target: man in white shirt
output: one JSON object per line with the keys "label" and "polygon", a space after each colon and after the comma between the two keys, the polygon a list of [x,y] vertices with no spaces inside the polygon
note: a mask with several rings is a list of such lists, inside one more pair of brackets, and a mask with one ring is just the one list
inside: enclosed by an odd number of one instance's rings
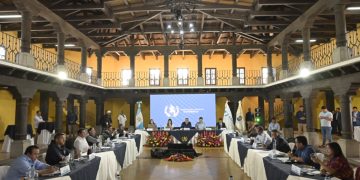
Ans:
{"label": "man in white shirt", "polygon": [[254,129],[256,129],[257,135],[255,139],[254,143],[265,145],[266,148],[272,141],[272,139],[266,131],[263,130],[265,129],[261,126],[258,126]]}
{"label": "man in white shirt", "polygon": [[271,132],[274,130],[277,130],[279,132],[280,131],[280,127],[279,123],[276,122],[276,118],[274,116],[272,119],[272,122],[269,124],[268,131]]}
{"label": "man in white shirt", "polygon": [[203,117],[200,117],[198,122],[196,123],[195,128],[198,130],[205,130],[206,126],[204,122],[203,121]]}
{"label": "man in white shirt", "polygon": [[121,128],[125,128],[125,123],[126,125],[127,118],[123,111],[121,111],[120,115],[119,113],[117,120],[118,118],[119,123],[119,127]]}
{"label": "man in white shirt", "polygon": [[44,122],[45,122],[42,117],[41,114],[41,112],[39,111],[37,111],[35,116],[34,119],[34,124],[36,131],[37,131],[39,124],[39,123]]}
{"label": "man in white shirt", "polygon": [[89,147],[89,146],[86,140],[87,133],[85,129],[82,128],[78,130],[78,135],[74,142],[75,153],[75,157],[78,158],[80,157],[82,153],[88,153]]}
{"label": "man in white shirt", "polygon": [[352,118],[353,126],[358,126],[358,124],[360,121],[360,114],[356,106],[354,106],[353,109],[352,114]]}
{"label": "man in white shirt", "polygon": [[322,106],[321,108],[322,110],[319,115],[321,127],[322,139],[323,141],[321,146],[319,147],[325,147],[325,143],[328,138],[329,142],[332,142],[332,138],[331,131],[332,131],[331,122],[333,119],[333,114],[327,110],[326,106]]}

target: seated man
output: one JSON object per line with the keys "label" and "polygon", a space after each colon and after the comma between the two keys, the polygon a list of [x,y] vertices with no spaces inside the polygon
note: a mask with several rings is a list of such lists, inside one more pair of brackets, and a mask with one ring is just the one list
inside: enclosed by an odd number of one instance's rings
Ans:
{"label": "seated man", "polygon": [[264,147],[267,147],[271,142],[271,138],[266,131],[265,132],[262,126],[259,126],[255,128],[256,130],[257,136],[255,138],[255,143],[261,144],[266,146]]}
{"label": "seated man", "polygon": [[86,137],[87,144],[88,142],[89,146],[93,146],[91,145],[95,144],[97,145],[98,143],[98,139],[97,141],[98,137],[96,136],[96,132],[95,128],[92,127],[88,129],[88,133],[90,134]]}
{"label": "seated man", "polygon": [[220,119],[217,123],[216,125],[217,129],[226,128],[226,126],[224,122]]}
{"label": "seated man", "polygon": [[48,147],[46,155],[45,160],[48,164],[53,165],[59,164],[59,162],[65,160],[66,156],[70,155],[70,151],[64,147],[66,138],[64,133],[57,133],[55,136],[53,141],[52,141]]}
{"label": "seated man", "polygon": [[205,130],[206,126],[204,122],[203,121],[203,117],[199,117],[199,121],[196,123],[195,128],[198,130]]}
{"label": "seated man", "polygon": [[157,130],[157,126],[153,119],[150,119],[150,123],[148,124],[148,128],[152,128],[153,130]]}
{"label": "seated man", "polygon": [[191,123],[188,118],[187,119],[186,117],[184,122],[182,122],[181,127],[182,128],[191,128],[191,126],[192,128]]}
{"label": "seated man", "polygon": [[275,130],[280,131],[280,127],[279,122],[278,124],[275,117],[273,117],[270,124],[269,123],[268,131],[271,132],[273,131],[271,130]]}
{"label": "seated man", "polygon": [[86,140],[87,133],[85,129],[82,128],[78,130],[78,135],[74,142],[75,154],[75,158],[79,158],[80,157],[82,153],[88,153],[89,147],[89,146]]}
{"label": "seated man", "polygon": [[103,137],[103,140],[107,140],[109,138],[111,140],[115,138],[116,134],[116,132],[114,132],[112,127],[111,126],[109,127],[102,133]]}
{"label": "seated man", "polygon": [[314,165],[314,164],[311,159],[310,155],[313,153],[315,153],[312,147],[313,146],[308,145],[308,144],[307,140],[305,136],[298,136],[295,138],[295,142],[296,150],[294,154],[290,152],[288,154],[291,159],[292,160],[296,160],[297,162],[304,163],[308,165]]}
{"label": "seated man", "polygon": [[4,179],[9,180],[17,180],[21,179],[26,176],[26,173],[30,171],[33,166],[40,176],[42,175],[51,173],[56,171],[57,169],[56,168],[42,162],[41,162],[37,159],[40,151],[38,146],[33,145],[28,147],[27,147],[24,154],[13,161]]}
{"label": "seated man", "polygon": [[286,140],[282,138],[279,134],[278,130],[275,129],[271,131],[271,134],[272,140],[271,144],[267,146],[267,149],[272,149],[273,147],[274,141],[276,144],[276,150],[286,153],[290,152],[291,150]]}

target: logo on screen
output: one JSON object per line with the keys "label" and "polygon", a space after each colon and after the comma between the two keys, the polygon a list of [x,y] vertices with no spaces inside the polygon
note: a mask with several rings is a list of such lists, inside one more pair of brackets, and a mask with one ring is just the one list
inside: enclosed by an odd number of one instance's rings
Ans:
{"label": "logo on screen", "polygon": [[176,117],[178,116],[180,111],[178,106],[174,106],[171,104],[166,106],[165,107],[164,111],[165,115],[169,118],[172,117]]}

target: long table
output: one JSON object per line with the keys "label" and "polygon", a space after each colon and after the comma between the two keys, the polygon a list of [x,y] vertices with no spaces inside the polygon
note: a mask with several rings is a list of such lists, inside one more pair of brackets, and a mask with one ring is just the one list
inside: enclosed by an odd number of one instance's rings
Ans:
{"label": "long table", "polygon": [[[210,132],[214,132],[217,134],[215,135],[220,135],[222,131],[223,130],[196,130],[190,129],[192,130],[175,130],[165,131],[167,132],[177,140],[181,143],[183,144],[187,144],[197,133]],[[148,131],[149,135],[150,134],[153,132],[157,132],[155,131]]]}
{"label": "long table", "polygon": [[229,146],[229,150],[228,154],[235,162],[237,164],[244,169],[244,171],[251,179],[256,180],[291,180],[295,179],[299,180],[310,179],[323,179],[322,175],[311,176],[307,175],[301,176],[294,175],[291,171],[291,164],[286,164],[277,159],[271,159],[269,156],[270,151],[261,149],[253,149],[251,145],[246,143],[242,143],[239,138],[228,135],[226,141],[230,141]]}
{"label": "long table", "polygon": [[82,162],[75,161],[74,166],[70,166],[71,172],[65,176],[43,177],[41,179],[66,180],[72,179],[73,180],[116,180],[118,175],[121,170],[131,165],[138,155],[138,149],[136,140],[140,141],[141,135],[137,136],[133,136],[132,138],[123,138],[114,140],[115,146],[114,148],[110,147],[104,147],[94,153],[96,157],[91,160],[85,160]]}

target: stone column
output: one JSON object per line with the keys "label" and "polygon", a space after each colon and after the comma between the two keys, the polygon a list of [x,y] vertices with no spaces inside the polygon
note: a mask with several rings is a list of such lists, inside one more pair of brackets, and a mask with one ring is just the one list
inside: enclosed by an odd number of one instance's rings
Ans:
{"label": "stone column", "polygon": [[87,48],[85,44],[81,41],[80,40],[81,50],[81,67],[80,67],[81,69],[80,80],[85,82],[89,82],[89,77],[86,72],[87,66]]}
{"label": "stone column", "polygon": [[[71,112],[75,113],[74,104],[74,97],[70,95],[69,95],[67,99],[67,108],[68,114],[71,110]],[[68,123],[66,120],[66,133],[69,134]],[[78,116],[78,112],[77,111],[76,116]]]}
{"label": "stone column", "polygon": [[282,43],[281,52],[282,54],[282,68],[280,72],[279,71],[280,75],[280,79],[284,79],[288,77],[288,38],[285,38]]}
{"label": "stone column", "polygon": [[337,48],[334,50],[333,55],[333,63],[338,63],[336,62],[344,61],[350,58],[352,53],[351,49],[347,47],[346,30],[346,16],[344,12],[345,12],[345,4],[336,4],[334,8],[335,17],[336,33],[336,42]]}
{"label": "stone column", "polygon": [[300,93],[304,101],[304,109],[306,117],[307,128],[307,132],[304,132],[304,136],[307,137],[308,141],[309,144],[313,145],[317,145],[321,143],[316,132],[315,133],[314,125],[313,125],[315,120],[319,120],[317,118],[317,116],[313,117],[313,112],[314,106],[316,99],[316,93],[312,88],[308,87],[305,87],[300,90]]}
{"label": "stone column", "polygon": [[202,67],[203,69],[202,64],[202,59],[203,51],[198,51],[196,52],[198,61],[197,72],[198,70],[197,85],[200,86],[204,86],[205,82],[204,81]]}
{"label": "stone column", "polygon": [[31,12],[24,10],[26,11],[21,11],[22,16],[21,27],[21,52],[16,55],[16,62],[24,66],[29,66],[27,67],[35,68],[35,62],[34,57],[30,54],[31,48],[31,32],[32,16]]}
{"label": "stone column", "polygon": [[96,51],[97,63],[97,83],[100,87],[102,84],[102,58],[104,53],[103,53],[101,49],[100,49]]}
{"label": "stone column", "polygon": [[171,53],[171,51],[161,51],[162,55],[163,53],[164,59],[164,70],[163,85],[165,87],[170,86],[169,75],[169,57]]}
{"label": "stone column", "polygon": [[86,122],[86,106],[88,99],[88,97],[84,96],[83,96],[79,99],[80,107],[80,123],[79,127],[81,128],[85,128]]}
{"label": "stone column", "polygon": [[95,99],[96,107],[96,125],[102,126],[101,125],[101,118],[104,114],[104,99],[100,97],[99,97]]}
{"label": "stone column", "polygon": [[268,77],[268,83],[272,83],[274,80],[275,79],[273,74],[272,61],[272,55],[273,47],[268,47],[267,54],[267,61]]}
{"label": "stone column", "polygon": [[331,112],[335,110],[335,105],[334,94],[331,90],[327,90],[325,91],[326,105],[327,109]]}
{"label": "stone column", "polygon": [[274,112],[274,106],[275,98],[273,96],[269,96],[268,98],[269,108],[269,117],[268,121],[269,120],[268,122],[270,123],[272,118],[275,117]]}
{"label": "stone column", "polygon": [[28,117],[29,102],[31,98],[32,98],[36,91],[37,90],[31,87],[20,85],[16,87],[16,96],[15,94],[16,102],[16,112],[15,127],[15,137],[14,142],[11,143],[11,149],[10,156],[11,158],[15,158],[19,156],[24,153],[25,149],[30,145],[31,145],[31,140],[26,140],[27,133]]}
{"label": "stone column", "polygon": [[259,125],[262,125],[264,128],[265,124],[265,115],[264,111],[265,113],[264,108],[264,98],[262,96],[258,96],[258,107],[260,110],[261,117],[262,119],[262,123]]}
{"label": "stone column", "polygon": [[130,106],[130,126],[136,127],[135,126],[135,109],[136,101],[132,99],[130,100],[128,100],[128,102]]}
{"label": "stone column", "polygon": [[45,91],[40,91],[40,110],[43,118],[46,122],[48,119],[49,103],[49,92]]}
{"label": "stone column", "polygon": [[287,138],[292,138],[294,137],[293,124],[293,120],[291,111],[292,107],[292,94],[285,94],[281,96],[281,98],[283,102],[283,112],[284,116],[285,126],[283,129],[284,133],[284,137]]}
{"label": "stone column", "polygon": [[55,132],[60,133],[58,132],[63,132],[62,127],[62,123],[64,118],[63,117],[63,111],[64,103],[66,100],[68,96],[68,93],[63,91],[60,91],[60,90],[56,92],[57,98],[56,96],[55,102],[56,100],[55,111]]}
{"label": "stone column", "polygon": [[312,64],[310,50],[311,52],[310,41],[310,24],[309,24],[305,26],[302,31],[303,43],[303,52],[304,60],[300,65],[300,69],[306,68],[310,70],[312,69]]}
{"label": "stone column", "polygon": [[335,96],[338,96],[340,101],[341,116],[342,134],[341,138],[337,141],[341,147],[345,157],[359,157],[360,151],[359,147],[360,143],[359,142],[352,139],[353,131],[352,127],[351,110],[350,105],[351,107],[350,94],[355,94],[355,92],[350,92],[351,87],[351,83],[342,79],[338,79],[333,82],[332,87],[331,87],[334,92]]}

